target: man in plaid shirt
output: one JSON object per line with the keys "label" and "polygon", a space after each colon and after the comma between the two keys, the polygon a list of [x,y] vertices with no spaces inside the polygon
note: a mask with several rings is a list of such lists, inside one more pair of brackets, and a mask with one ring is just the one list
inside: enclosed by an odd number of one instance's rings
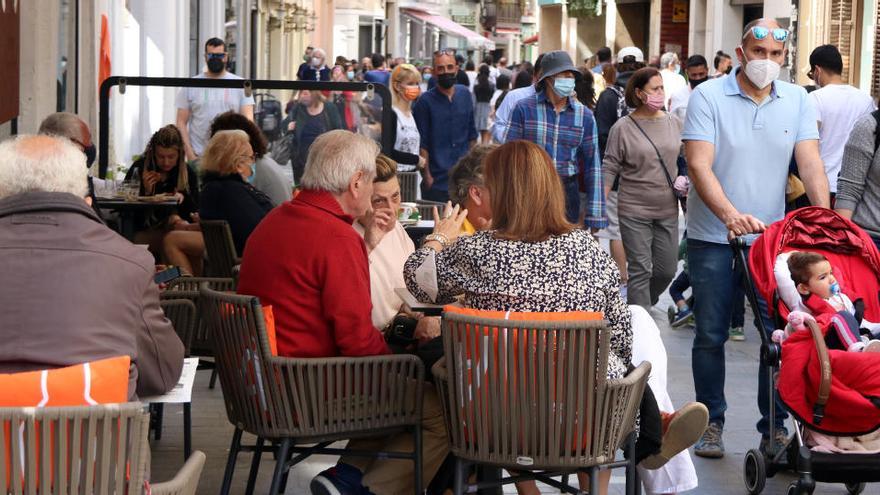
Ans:
{"label": "man in plaid shirt", "polygon": [[582,76],[565,51],[553,51],[545,54],[542,60],[542,73],[535,96],[520,101],[512,113],[506,137],[507,142],[519,139],[527,140],[542,145],[553,160],[566,194],[566,217],[575,224],[579,219],[581,207],[579,181],[577,177],[582,176],[586,194],[584,226],[594,230],[604,228],[607,224],[601,164],[598,153],[597,130],[592,112],[578,101],[574,94],[575,81]]}

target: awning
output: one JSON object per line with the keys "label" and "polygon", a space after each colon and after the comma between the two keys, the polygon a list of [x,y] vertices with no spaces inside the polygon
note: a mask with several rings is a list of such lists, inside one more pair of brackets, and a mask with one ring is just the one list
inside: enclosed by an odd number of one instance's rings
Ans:
{"label": "awning", "polygon": [[495,27],[495,34],[500,36],[501,35],[521,35],[521,28]]}
{"label": "awning", "polygon": [[534,44],[538,42],[539,38],[539,34],[536,34],[532,36],[527,38],[522,41],[522,44]]}
{"label": "awning", "polygon": [[432,25],[447,33],[447,34],[463,38],[467,41],[468,48],[473,49],[495,50],[495,46],[494,42],[467,28],[447,18],[434,15],[424,11],[408,8],[401,8],[402,12],[416,19]]}

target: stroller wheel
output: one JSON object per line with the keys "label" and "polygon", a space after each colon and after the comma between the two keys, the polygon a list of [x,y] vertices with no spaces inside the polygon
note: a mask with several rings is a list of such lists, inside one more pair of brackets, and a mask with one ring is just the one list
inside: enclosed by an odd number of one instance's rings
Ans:
{"label": "stroller wheel", "polygon": [[801,485],[798,481],[792,481],[788,488],[787,495],[812,495],[813,491],[812,489],[804,488]]}
{"label": "stroller wheel", "polygon": [[845,486],[849,494],[853,495],[857,495],[863,492],[865,488],[866,484],[864,483],[846,483]]}
{"label": "stroller wheel", "polygon": [[757,449],[751,449],[746,454],[744,461],[744,467],[743,476],[746,487],[750,495],[758,495],[763,491],[766,480],[766,468],[764,455]]}

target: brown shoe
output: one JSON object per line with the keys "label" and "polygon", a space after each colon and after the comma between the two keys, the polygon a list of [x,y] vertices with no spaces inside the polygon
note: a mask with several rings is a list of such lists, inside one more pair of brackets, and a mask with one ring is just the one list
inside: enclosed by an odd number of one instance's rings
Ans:
{"label": "brown shoe", "polygon": [[706,406],[698,402],[690,402],[672,414],[661,413],[663,424],[663,437],[660,452],[644,459],[640,464],[643,468],[651,470],[660,468],[673,457],[697,442],[706,429],[709,417]]}

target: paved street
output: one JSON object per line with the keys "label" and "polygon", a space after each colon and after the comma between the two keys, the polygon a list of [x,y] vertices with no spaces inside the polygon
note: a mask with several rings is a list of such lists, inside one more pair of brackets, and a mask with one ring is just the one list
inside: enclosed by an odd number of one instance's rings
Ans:
{"label": "paved street", "polygon": [[[742,479],[742,465],[745,452],[757,445],[759,439],[754,428],[759,413],[755,402],[758,356],[758,337],[751,323],[751,317],[747,315],[747,340],[743,342],[729,342],[727,346],[727,380],[726,393],[729,406],[725,436],[727,454],[722,460],[709,460],[693,457],[700,480],[700,487],[688,494],[746,494]],[[211,494],[218,493],[233,428],[227,422],[219,387],[211,392],[207,386],[210,371],[200,371],[195,387],[193,411],[193,447],[207,453],[207,462],[198,493]],[[668,297],[652,312],[660,327],[669,357],[669,392],[677,406],[693,398],[693,387],[690,369],[690,351],[693,332],[690,328],[670,329],[664,313],[658,308],[665,308],[669,303]],[[164,480],[171,476],[182,463],[182,415],[179,407],[167,407],[166,412],[164,437],[153,445],[153,480]],[[334,459],[327,457],[316,457],[292,470],[287,494],[307,493],[308,483],[312,476],[332,463]],[[250,461],[249,454],[242,454],[237,464],[232,493],[243,493]],[[270,455],[264,455],[256,493],[263,493],[267,490],[273,466]],[[793,478],[789,475],[778,475],[768,481],[764,494],[784,494],[788,484]],[[845,494],[847,490],[841,485],[820,484],[815,494]],[[613,478],[611,493],[623,494],[623,472]],[[870,486],[863,493],[880,495],[880,485]],[[558,493],[548,488],[545,493]],[[508,491],[514,493],[512,486]]]}

